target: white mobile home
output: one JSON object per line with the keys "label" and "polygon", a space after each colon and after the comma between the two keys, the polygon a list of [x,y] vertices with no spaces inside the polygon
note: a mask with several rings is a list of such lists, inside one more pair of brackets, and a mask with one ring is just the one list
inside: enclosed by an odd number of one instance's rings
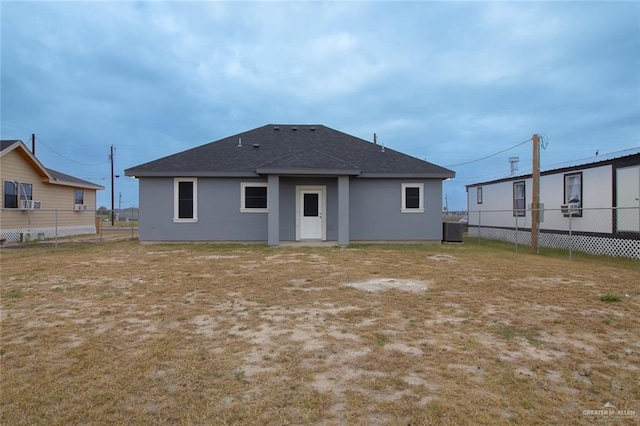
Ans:
{"label": "white mobile home", "polygon": [[[640,148],[590,158],[567,166],[540,172],[540,196],[541,210],[539,227],[543,244],[550,246],[562,246],[564,240],[562,236],[571,233],[573,238],[582,238],[585,251],[612,254],[612,248],[619,245],[624,255],[630,254],[634,257],[640,257]],[[519,237],[523,243],[530,239],[532,190],[532,174],[527,174],[467,185],[467,194],[470,234],[509,240]],[[597,246],[605,249],[591,249]]]}

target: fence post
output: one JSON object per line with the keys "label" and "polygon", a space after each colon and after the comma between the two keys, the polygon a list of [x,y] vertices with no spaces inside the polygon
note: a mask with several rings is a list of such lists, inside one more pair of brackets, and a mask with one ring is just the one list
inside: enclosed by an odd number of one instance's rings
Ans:
{"label": "fence post", "polygon": [[102,242],[103,242],[103,229],[104,225],[103,223],[103,219],[102,210],[100,213],[100,222],[99,237],[99,241]]}
{"label": "fence post", "polygon": [[58,211],[57,208],[54,212],[55,220],[55,247],[57,250],[58,246]]}
{"label": "fence post", "polygon": [[573,216],[571,212],[569,212],[569,260],[572,260],[572,216]]}
{"label": "fence post", "polygon": [[516,214],[515,219],[515,251],[518,252],[518,217]]}
{"label": "fence post", "polygon": [[134,212],[135,211],[131,210],[131,238],[133,241],[134,237]]}
{"label": "fence post", "polygon": [[483,212],[479,211],[478,212],[479,216],[478,227],[478,243],[480,243],[481,233],[481,214]]}

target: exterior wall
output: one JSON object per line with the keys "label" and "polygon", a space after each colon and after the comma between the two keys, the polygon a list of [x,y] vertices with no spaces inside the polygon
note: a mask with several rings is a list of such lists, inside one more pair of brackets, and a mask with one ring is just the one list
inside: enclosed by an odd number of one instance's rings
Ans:
{"label": "exterior wall", "polygon": [[[173,223],[174,195],[174,178],[143,178],[139,180],[140,208],[139,241],[268,241],[268,216],[267,212],[251,213],[241,212],[241,182],[266,182],[266,179],[224,178],[197,178],[198,221],[193,223]],[[349,240],[374,241],[379,240],[442,241],[441,199],[443,183],[439,180],[366,179],[349,178]],[[279,241],[296,241],[296,185],[326,186],[326,240],[337,241],[339,232],[338,178],[302,177],[291,177],[281,176],[279,180]],[[401,213],[402,183],[424,183],[424,213]]]}
{"label": "exterior wall", "polygon": [[[601,220],[602,213],[596,209],[611,208],[613,200],[612,165],[602,166],[540,176],[540,203],[544,204],[545,211],[543,221],[540,225],[540,229],[569,231],[569,219],[563,216],[560,207],[564,202],[564,174],[582,172],[582,205],[584,209],[582,217],[573,217],[571,227],[575,231],[612,233],[612,220],[606,221]],[[504,227],[516,227],[516,219],[518,228],[531,228],[531,212],[527,211],[524,217],[514,217],[512,212],[513,206],[513,183],[525,180],[526,206],[532,203],[532,178],[516,179],[510,181],[481,185],[483,194],[483,204],[477,204],[477,187],[470,187],[468,195],[469,226]]]}
{"label": "exterior wall", "polygon": [[265,179],[207,178],[198,178],[198,221],[193,223],[173,223],[174,205],[174,178],[139,178],[139,207],[140,211],[139,232],[139,241],[267,241],[267,224],[268,214],[264,212],[240,212],[241,202],[241,182],[265,182]]}
{"label": "exterior wall", "polygon": [[[417,180],[413,179],[364,179],[352,178],[350,184],[350,241],[442,241],[442,181],[434,179]],[[402,201],[402,183],[424,183],[424,213],[401,213]]]}
{"label": "exterior wall", "polygon": [[[42,178],[16,149],[3,156],[0,168],[0,188],[2,208],[0,212],[0,234],[9,240],[17,241],[19,234],[27,232],[39,234],[46,238],[56,236],[56,227],[58,236],[83,234],[84,233],[96,233],[95,220],[96,190],[83,188],[84,192],[84,202],[90,210],[78,212],[74,212],[75,187],[44,183]],[[23,183],[29,183],[33,185],[32,199],[41,201],[41,209],[32,210],[4,209],[4,180],[17,181]]]}

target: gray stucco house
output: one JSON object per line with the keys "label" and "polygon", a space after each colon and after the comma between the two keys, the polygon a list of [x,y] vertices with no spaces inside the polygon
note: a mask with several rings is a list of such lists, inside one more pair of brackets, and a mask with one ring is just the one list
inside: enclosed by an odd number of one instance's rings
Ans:
{"label": "gray stucco house", "polygon": [[128,169],[125,175],[139,178],[140,242],[183,241],[225,241],[264,242],[274,246],[287,241],[333,241],[343,246],[356,241],[407,241],[440,242],[442,238],[442,180],[456,176],[453,171],[321,125],[267,125]]}

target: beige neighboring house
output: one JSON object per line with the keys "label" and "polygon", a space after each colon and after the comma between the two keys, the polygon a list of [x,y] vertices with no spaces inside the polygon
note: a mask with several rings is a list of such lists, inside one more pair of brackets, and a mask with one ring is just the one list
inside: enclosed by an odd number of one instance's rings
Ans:
{"label": "beige neighboring house", "polygon": [[96,211],[97,190],[103,190],[105,187],[46,168],[20,140],[1,140],[0,145],[0,179],[2,183],[2,204],[0,212],[0,238],[4,241],[24,241],[73,235],[96,233],[95,209]]}

